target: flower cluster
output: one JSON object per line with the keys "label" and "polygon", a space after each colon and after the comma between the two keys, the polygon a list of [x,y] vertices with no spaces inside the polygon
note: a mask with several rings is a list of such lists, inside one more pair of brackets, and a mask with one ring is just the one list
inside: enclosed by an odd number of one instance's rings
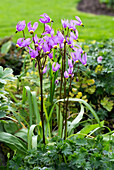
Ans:
{"label": "flower cluster", "polygon": [[[39,38],[36,33],[35,35],[34,33],[35,31],[38,27],[38,22],[35,22],[32,27],[31,22],[31,20],[27,25],[29,33],[33,35],[31,36],[33,37],[25,39],[25,35],[23,38],[19,38],[17,41],[16,47],[21,47],[19,48],[26,47],[32,59],[45,58],[47,59],[49,57],[53,63],[52,64],[52,68],[53,72],[54,72],[58,71],[61,67],[61,65],[57,59],[57,57],[53,62],[53,53],[54,49],[59,49],[64,51],[64,50],[66,46],[70,49],[70,53],[68,56],[68,66],[67,70],[64,70],[64,77],[68,79],[71,75],[72,78],[74,75],[73,71],[76,63],[80,62],[84,65],[86,65],[87,61],[87,55],[77,43],[78,41],[78,35],[77,26],[84,26],[81,20],[78,16],[75,16],[75,20],[61,20],[62,25],[62,29],[57,31],[58,32],[54,32],[53,28],[48,24],[52,22],[53,22],[51,18],[45,13],[44,13],[39,20],[40,22],[44,24],[44,30]],[[16,27],[16,32],[23,31],[23,33],[26,26],[26,25],[25,21],[19,21]],[[41,67],[42,68],[42,72],[44,75],[47,71],[47,69],[46,62],[44,62]],[[32,47],[31,43],[34,43],[34,48],[30,48]]]}

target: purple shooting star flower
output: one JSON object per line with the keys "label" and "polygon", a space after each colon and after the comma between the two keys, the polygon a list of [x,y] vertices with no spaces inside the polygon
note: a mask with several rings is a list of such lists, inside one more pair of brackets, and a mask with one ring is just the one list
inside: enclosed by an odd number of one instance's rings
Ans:
{"label": "purple shooting star flower", "polygon": [[69,22],[68,27],[71,31],[75,31],[76,30],[75,25],[76,25],[74,21],[75,20],[70,20],[70,24]]}
{"label": "purple shooting star flower", "polygon": [[66,20],[62,20],[61,18],[61,22],[64,29],[65,27],[65,30],[68,26],[68,19]]}
{"label": "purple shooting star flower", "polygon": [[60,64],[54,62],[52,65],[52,69],[55,73],[60,67]]}
{"label": "purple shooting star flower", "polygon": [[76,21],[74,21],[76,25],[83,26],[84,26],[81,20],[78,16],[76,16],[74,17],[78,20]]}
{"label": "purple shooting star flower", "polygon": [[67,37],[67,43],[72,49],[74,46],[74,42],[72,37],[70,36],[71,37]]}
{"label": "purple shooting star flower", "polygon": [[100,63],[101,63],[103,58],[104,57],[100,56],[97,58],[97,62]]}
{"label": "purple shooting star flower", "polygon": [[24,38],[19,38],[17,41],[16,45],[17,49],[18,47],[22,47],[22,45]]}
{"label": "purple shooting star flower", "polygon": [[47,66],[45,67],[44,68],[42,73],[45,74],[47,70]]}
{"label": "purple shooting star flower", "polygon": [[56,79],[55,82],[55,83],[58,87],[59,83],[59,80]]}
{"label": "purple shooting star flower", "polygon": [[68,71],[69,76],[73,76],[72,77],[74,76],[73,72],[73,68],[69,68]]}
{"label": "purple shooting star flower", "polygon": [[68,59],[68,64],[70,68],[73,68],[72,59]]}
{"label": "purple shooting star flower", "polygon": [[23,38],[19,38],[17,41],[16,47],[25,47],[29,46],[31,42],[30,43],[30,38],[25,39]]}
{"label": "purple shooting star flower", "polygon": [[32,25],[34,26],[32,28],[31,22],[31,21],[27,24],[28,30],[30,33],[31,34],[33,34],[35,30],[36,30],[38,26],[38,22],[36,22]]}
{"label": "purple shooting star flower", "polygon": [[53,59],[53,52],[52,52],[48,54],[49,58],[52,59]]}
{"label": "purple shooting star flower", "polygon": [[86,65],[87,61],[87,55],[84,51],[82,57],[80,60],[83,65]]}
{"label": "purple shooting star flower", "polygon": [[50,52],[50,48],[47,43],[48,42],[44,42],[43,46],[42,44],[42,48],[44,52],[44,53],[49,54]]}
{"label": "purple shooting star flower", "polygon": [[28,39],[23,40],[22,46],[25,47],[29,46],[31,42],[30,39],[31,38],[26,38]]}
{"label": "purple shooting star flower", "polygon": [[33,41],[35,45],[35,47],[38,47],[38,43],[39,39],[37,36],[37,34],[33,37]]}
{"label": "purple shooting star flower", "polygon": [[78,38],[78,32],[79,31],[75,30],[76,35],[72,32],[70,32],[70,36],[75,40],[79,39]]}
{"label": "purple shooting star flower", "polygon": [[29,47],[29,53],[31,57],[31,59],[37,58],[35,57],[38,56],[38,51],[36,51],[32,49]]}
{"label": "purple shooting star flower", "polygon": [[71,52],[71,56],[73,61],[77,63],[78,63],[81,57],[81,53],[80,49],[76,49],[76,51],[75,52]]}
{"label": "purple shooting star flower", "polygon": [[45,24],[45,32],[41,34],[44,35],[48,34],[53,35],[54,33],[54,31],[49,25]]}
{"label": "purple shooting star flower", "polygon": [[26,23],[25,25],[25,21],[19,21],[16,26],[16,33],[25,29]]}
{"label": "purple shooting star flower", "polygon": [[42,16],[41,14],[40,16],[44,17],[39,19],[40,22],[46,24],[44,23],[48,23],[52,22],[52,20],[45,12]]}
{"label": "purple shooting star flower", "polygon": [[69,76],[69,75],[67,71],[64,72],[64,76],[67,80]]}

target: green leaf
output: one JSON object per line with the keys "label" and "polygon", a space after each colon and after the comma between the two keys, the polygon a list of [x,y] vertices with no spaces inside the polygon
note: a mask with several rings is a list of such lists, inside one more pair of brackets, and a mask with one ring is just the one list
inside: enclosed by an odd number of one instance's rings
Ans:
{"label": "green leaf", "polygon": [[27,148],[24,142],[19,139],[16,137],[8,133],[4,132],[0,132],[0,142],[3,142],[9,145],[10,147],[10,145],[13,146],[14,149],[17,149],[18,152],[26,153],[27,149]]}
{"label": "green leaf", "polygon": [[30,88],[29,86],[25,86],[24,88],[25,88],[27,92],[28,102],[29,106],[30,120],[30,125],[32,125],[32,119],[33,111],[32,100]]}
{"label": "green leaf", "polygon": [[27,142],[27,137],[28,129],[23,128],[16,133],[14,135],[22,139],[26,142]]}
{"label": "green leaf", "polygon": [[31,92],[33,105],[35,115],[36,115],[37,124],[39,125],[40,121],[41,123],[40,113],[38,107],[36,95],[36,92]]}
{"label": "green leaf", "polygon": [[3,54],[7,54],[7,53],[9,50],[11,46],[11,41],[8,41],[8,42],[2,45],[1,50],[2,55]]}
{"label": "green leaf", "polygon": [[[34,130],[37,125],[33,125],[35,124],[31,125],[31,126],[28,132],[28,149],[29,151],[34,148],[37,149],[37,144],[36,139],[37,141],[36,137],[32,137],[34,136],[33,130],[34,132]],[[33,145],[34,143],[34,147]]]}
{"label": "green leaf", "polygon": [[7,121],[7,124],[4,124],[4,128],[7,133],[14,134],[19,128],[17,124],[15,122],[11,121]]}
{"label": "green leaf", "polygon": [[3,68],[4,67],[0,66],[0,78],[3,74]]}
{"label": "green leaf", "polygon": [[[86,125],[81,131],[77,132],[77,135],[80,134],[84,137],[86,135],[95,129],[100,127],[99,124],[94,124],[92,125]],[[101,126],[105,125],[104,124],[104,121],[100,122]]]}
{"label": "green leaf", "polygon": [[69,136],[71,133],[71,132],[81,120],[83,117],[84,112],[84,108],[82,104],[81,105],[81,110],[77,117],[72,121],[68,128]]}
{"label": "green leaf", "polygon": [[3,73],[3,78],[7,77],[8,75],[13,73],[13,70],[10,68],[5,68],[5,69]]}
{"label": "green leaf", "polygon": [[[97,115],[91,106],[85,101],[81,99],[73,98],[69,98],[69,101],[82,103],[87,107],[85,108],[89,109],[99,124],[100,128],[101,126],[101,124],[99,119]],[[66,103],[67,99],[67,97],[64,101],[64,99],[57,100],[54,104],[55,106],[56,104],[57,103],[62,101],[63,103],[65,101]]]}
{"label": "green leaf", "polygon": [[110,112],[112,110],[113,106],[113,101],[110,101],[108,97],[104,97],[102,101],[101,99],[101,104],[104,108]]}

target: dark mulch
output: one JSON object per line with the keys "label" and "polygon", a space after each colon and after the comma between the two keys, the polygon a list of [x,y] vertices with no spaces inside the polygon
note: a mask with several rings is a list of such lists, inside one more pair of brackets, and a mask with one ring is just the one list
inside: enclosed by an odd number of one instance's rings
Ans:
{"label": "dark mulch", "polygon": [[105,3],[100,4],[99,1],[100,0],[81,0],[79,3],[77,8],[79,9],[77,10],[83,11],[89,13],[93,13],[99,15],[107,15],[114,16],[114,9],[110,8],[107,7]]}

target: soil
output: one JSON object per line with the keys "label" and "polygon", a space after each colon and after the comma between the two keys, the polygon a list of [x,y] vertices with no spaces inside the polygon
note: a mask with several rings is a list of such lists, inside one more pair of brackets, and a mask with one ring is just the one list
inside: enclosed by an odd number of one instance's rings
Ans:
{"label": "soil", "polygon": [[107,7],[105,3],[99,3],[99,0],[81,0],[78,5],[77,9],[81,11],[88,12],[86,13],[91,13],[99,15],[107,15],[114,16],[114,9],[110,8]]}

